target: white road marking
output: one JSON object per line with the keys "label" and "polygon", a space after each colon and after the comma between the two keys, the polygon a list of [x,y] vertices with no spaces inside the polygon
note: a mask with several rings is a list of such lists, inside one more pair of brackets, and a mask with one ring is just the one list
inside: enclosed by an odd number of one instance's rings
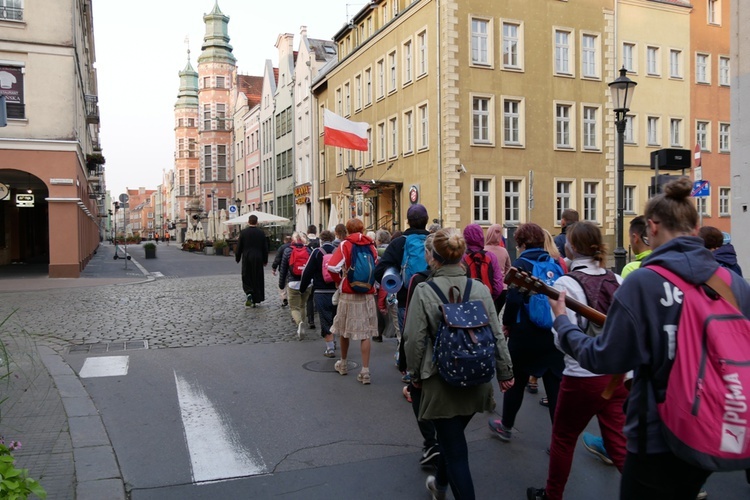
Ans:
{"label": "white road marking", "polygon": [[162,277],[164,276],[163,273],[157,271],[150,273],[155,277]]}
{"label": "white road marking", "polygon": [[242,446],[238,434],[232,427],[226,415],[221,414],[208,398],[201,387],[179,376],[174,372],[179,403],[185,438],[191,461],[192,477],[194,482],[212,481],[261,474],[265,473],[265,466],[259,453],[251,453]]}
{"label": "white road marking", "polygon": [[110,377],[108,376],[124,376],[128,374],[129,360],[129,356],[106,356],[104,357],[90,357],[86,359],[79,373],[80,378]]}

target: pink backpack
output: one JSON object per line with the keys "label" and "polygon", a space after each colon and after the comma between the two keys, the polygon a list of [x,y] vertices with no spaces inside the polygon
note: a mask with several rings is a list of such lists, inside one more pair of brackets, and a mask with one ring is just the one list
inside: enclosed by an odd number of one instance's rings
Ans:
{"label": "pink backpack", "polygon": [[740,470],[750,468],[750,365],[750,321],[731,303],[736,301],[729,287],[733,276],[721,266],[714,275],[720,279],[711,287],[721,296],[716,299],[710,297],[702,286],[693,285],[661,266],[647,266],[678,287],[683,293],[682,306],[676,337],[676,354],[668,379],[665,400],[658,403],[658,411],[663,424],[666,441],[674,454],[689,463],[706,470],[717,471]]}
{"label": "pink backpack", "polygon": [[334,282],[333,277],[328,267],[328,266],[333,254],[326,252],[322,245],[320,247],[320,252],[323,254],[322,259],[322,275],[325,283],[330,283]]}

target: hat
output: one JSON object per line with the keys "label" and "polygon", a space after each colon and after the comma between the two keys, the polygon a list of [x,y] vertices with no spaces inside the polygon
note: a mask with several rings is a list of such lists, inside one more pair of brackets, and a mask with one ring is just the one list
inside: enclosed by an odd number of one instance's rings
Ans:
{"label": "hat", "polygon": [[414,204],[409,207],[407,214],[407,220],[425,219],[428,218],[428,213],[426,208],[421,204]]}

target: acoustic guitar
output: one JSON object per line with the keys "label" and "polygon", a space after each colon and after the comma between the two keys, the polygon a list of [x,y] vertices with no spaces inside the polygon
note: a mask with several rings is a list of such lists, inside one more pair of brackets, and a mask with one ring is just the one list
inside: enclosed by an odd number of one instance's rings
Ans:
{"label": "acoustic guitar", "polygon": [[[517,287],[521,293],[528,294],[540,293],[554,300],[558,300],[560,295],[560,291],[547,285],[539,279],[529,274],[512,266],[503,281],[510,287]],[[570,297],[566,293],[565,300],[565,306],[597,325],[603,326],[606,319],[606,315]],[[607,400],[611,398],[615,390],[623,381],[625,376],[620,374],[613,375],[609,383],[603,392],[602,397]]]}

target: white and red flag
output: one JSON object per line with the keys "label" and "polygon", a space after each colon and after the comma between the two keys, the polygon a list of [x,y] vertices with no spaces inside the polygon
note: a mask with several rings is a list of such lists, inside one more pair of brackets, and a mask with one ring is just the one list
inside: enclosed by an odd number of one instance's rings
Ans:
{"label": "white and red flag", "polygon": [[354,122],[340,116],[324,108],[324,144],[326,145],[362,151],[369,150],[367,132],[370,124],[363,122]]}

